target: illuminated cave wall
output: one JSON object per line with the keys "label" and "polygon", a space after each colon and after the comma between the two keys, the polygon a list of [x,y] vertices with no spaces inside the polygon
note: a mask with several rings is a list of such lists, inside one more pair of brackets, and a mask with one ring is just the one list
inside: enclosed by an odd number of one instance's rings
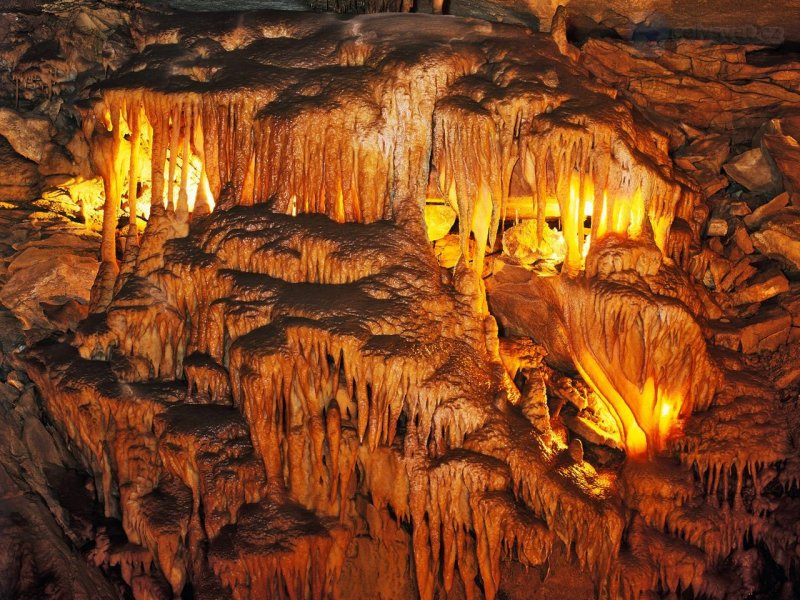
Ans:
{"label": "illuminated cave wall", "polygon": [[[493,246],[510,199],[528,206],[536,225],[535,245],[543,238],[548,218],[558,217],[565,242],[564,272],[579,276],[591,242],[612,234],[653,241],[664,252],[674,216],[689,220],[696,194],[672,172],[666,138],[651,129],[615,98],[614,91],[586,81],[551,42],[516,37],[514,30],[484,24],[472,30],[430,31],[424,44],[408,40],[397,22],[384,29],[380,42],[351,37],[351,22],[327,23],[292,41],[292,53],[272,53],[269,40],[283,40],[292,17],[283,24],[253,22],[246,28],[217,23],[217,41],[160,47],[157,61],[144,52],[141,61],[102,86],[102,101],[94,106],[93,151],[106,185],[110,221],[125,189],[130,200],[142,182],[153,204],[168,207],[186,224],[192,207],[204,214],[216,200],[225,208],[268,202],[274,211],[292,214],[321,213],[336,221],[370,223],[385,218],[419,228],[424,201],[437,192],[457,212],[461,251],[480,272],[486,247]],[[613,413],[629,432],[628,449],[639,454],[647,448],[643,430],[655,441],[667,437],[660,424],[681,412],[683,380],[673,387],[662,377],[652,377],[618,396],[620,386],[585,347],[575,351],[575,359],[585,376],[609,401]],[[174,42],[180,27],[168,25],[145,41],[152,43]],[[484,32],[491,31],[497,45],[478,49]],[[94,306],[102,309],[111,300],[107,291]],[[474,253],[469,251],[469,235],[475,238]],[[401,116],[413,105],[413,119]],[[175,357],[175,369],[180,373],[181,357]],[[625,405],[648,407],[630,412]],[[182,169],[187,156],[193,168]],[[169,81],[152,87],[147,81]],[[698,403],[708,404],[708,393]]]}
{"label": "illuminated cave wall", "polygon": [[[591,232],[594,239],[612,231],[638,238],[647,225],[657,246],[663,250],[674,215],[688,219],[695,196],[672,172],[666,138],[649,128],[617,101],[613,90],[578,79],[568,59],[530,40],[514,40],[513,29],[494,26],[492,33],[508,47],[480,50],[472,44],[480,34],[470,33],[419,44],[404,39],[398,22],[377,42],[355,38],[340,43],[351,24],[328,25],[293,42],[291,52],[273,53],[268,40],[280,40],[291,19],[285,24],[252,24],[247,31],[225,22],[216,24],[222,44],[198,41],[192,46],[167,46],[156,60],[147,58],[103,86],[99,125],[105,130],[120,122],[111,152],[102,153],[115,186],[129,186],[149,168],[153,174],[152,197],[175,202],[173,186],[162,187],[161,174],[174,181],[185,152],[201,161],[212,196],[232,205],[271,201],[279,212],[320,212],[338,221],[368,222],[400,216],[409,204],[408,218],[417,219],[430,172],[434,189],[457,210],[464,240],[473,231],[481,255],[485,240],[493,241],[514,181],[516,194],[531,203],[540,229],[557,204],[567,244],[567,271],[579,271],[583,249],[582,215],[593,214]],[[174,42],[178,26],[168,26],[145,40],[149,44]],[[141,132],[132,154],[129,143],[120,142],[137,125]],[[414,118],[400,117],[411,105]],[[148,80],[170,82],[150,87]]]}
{"label": "illuminated cave wall", "polygon": [[[101,84],[83,123],[106,194],[102,266],[93,294],[92,315],[75,334],[74,349],[36,349],[30,369],[58,420],[92,467],[107,516],[120,517],[131,542],[149,550],[173,591],[211,586],[208,570],[237,597],[335,595],[357,519],[380,531],[393,518],[411,524],[415,584],[423,600],[460,580],[467,597],[496,597],[503,558],[541,566],[559,543],[593,578],[597,592],[633,597],[658,587],[712,589],[702,575],[706,562],[677,541],[705,536],[706,516],[676,515],[664,506],[702,501],[685,471],[661,473],[659,461],[630,460],[619,477],[584,460],[582,448],[550,429],[544,379],[558,377],[542,365],[542,351],[500,342],[481,278],[486,253],[515,205],[530,211],[538,244],[549,219],[559,218],[566,249],[561,275],[536,280],[558,314],[552,329],[564,328],[568,356],[595,392],[598,411],[615,422],[616,445],[643,459],[667,447],[677,419],[710,406],[722,382],[691,309],[699,304],[681,284],[671,226],[676,218],[691,224],[697,193],[671,169],[667,140],[610,89],[593,82],[551,39],[490,23],[405,16],[341,19],[324,15],[254,15],[249,18],[161,19],[129,66]],[[445,201],[457,212],[461,260],[452,271],[440,269],[425,237],[424,209],[428,201]],[[749,525],[732,518],[702,540],[715,561]],[[126,200],[130,224],[119,266],[114,239],[119,209]],[[365,517],[352,500],[356,491],[371,499]],[[522,394],[511,379],[524,374]],[[149,219],[142,233],[136,211]],[[684,451],[696,451],[689,435]]]}

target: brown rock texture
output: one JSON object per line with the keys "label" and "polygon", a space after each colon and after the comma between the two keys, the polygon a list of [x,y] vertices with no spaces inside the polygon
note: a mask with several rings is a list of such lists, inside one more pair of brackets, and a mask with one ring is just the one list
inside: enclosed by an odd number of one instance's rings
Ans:
{"label": "brown rock texture", "polygon": [[96,277],[98,268],[97,249],[99,240],[96,233],[86,232],[82,235],[64,233],[56,234],[41,240],[27,242],[16,247],[18,253],[7,267],[7,279],[0,289],[0,301],[21,320],[25,329],[48,328],[48,318],[44,313],[42,303],[60,306],[71,301],[86,305],[89,299],[87,292]]}
{"label": "brown rock texture", "polygon": [[4,137],[0,136],[0,201],[11,202],[20,202],[34,199],[41,190],[42,182],[35,164],[17,153]]}
{"label": "brown rock texture", "polygon": [[646,42],[634,45],[612,40],[592,39],[582,46],[581,63],[604,82],[618,86],[640,106],[650,108],[661,116],[699,129],[732,134],[735,142],[749,140],[768,117],[795,113],[800,96],[800,77],[796,60],[779,54],[773,58],[768,55],[762,60],[748,60],[748,51],[755,53],[764,48],[756,45],[727,44],[706,40],[679,40],[664,42]]}
{"label": "brown rock texture", "polygon": [[[91,139],[107,193],[134,189],[143,164],[180,185],[153,188],[148,227],[121,273],[107,309],[78,328],[77,348],[42,345],[28,356],[29,371],[52,403],[48,406],[93,467],[106,514],[120,516],[130,541],[146,548],[176,593],[189,581],[227,588],[237,597],[266,597],[282,589],[291,597],[334,594],[353,530],[353,493],[366,493],[378,514],[387,509],[413,525],[412,546],[418,593],[429,599],[441,585],[450,590],[457,573],[468,596],[481,592],[473,580],[480,573],[483,594],[493,598],[501,583],[500,558],[514,546],[523,565],[541,565],[550,554],[555,533],[576,545],[577,560],[601,580],[610,575],[624,525],[614,486],[548,434],[537,440],[528,420],[506,418],[498,407],[519,397],[500,362],[494,320],[487,314],[479,277],[462,259],[453,276],[443,277],[425,242],[421,207],[429,182],[426,148],[433,154],[440,189],[449,190],[460,221],[462,251],[471,230],[481,240],[493,239],[517,160],[503,152],[524,147],[527,184],[557,195],[565,212],[579,212],[585,178],[593,173],[604,182],[598,197],[610,216],[596,227],[654,237],[663,245],[673,212],[691,207],[692,191],[671,179],[664,141],[656,138],[647,158],[632,142],[644,126],[605,90],[585,87],[547,39],[533,39],[514,30],[450,20],[445,31],[422,16],[352,20],[285,16],[283,25],[311,39],[322,55],[312,69],[299,62],[287,79],[262,79],[275,43],[256,17],[247,25],[199,22],[228,47],[216,60],[232,66],[214,77],[220,81],[247,73],[255,96],[230,82],[215,92],[237,110],[227,116],[208,102],[207,76],[192,71],[197,90],[165,93],[141,84],[141,69],[107,83],[103,101],[112,121],[99,119]],[[202,428],[203,422],[222,418],[206,404],[182,404],[175,387],[142,380],[174,378],[186,368],[194,401],[231,402],[242,414],[253,444],[243,455],[218,445],[230,435],[225,427]],[[196,152],[218,210],[205,217],[195,209],[189,226],[188,172],[176,165],[177,148],[185,160]],[[305,124],[320,127],[320,119],[336,119],[322,148],[333,156],[318,173],[308,171]],[[490,99],[503,88],[510,50],[526,66],[516,92],[495,106]],[[402,91],[430,118],[403,122],[397,113],[379,116],[375,93],[392,111]],[[184,54],[185,24],[165,22],[151,41],[171,44],[169,52]],[[520,118],[552,141],[542,146],[521,135],[499,144],[501,133]],[[220,487],[221,472],[203,456],[221,453],[244,486]],[[370,115],[357,139],[340,136],[342,120]],[[616,152],[589,163],[586,147],[597,135]],[[247,456],[259,457],[266,478],[246,483]],[[582,240],[576,225],[567,243],[570,265],[580,268],[577,246]],[[515,107],[532,94],[544,94],[536,112],[524,117]],[[408,45],[404,24],[421,27],[427,43]],[[547,164],[556,161],[579,168],[577,178],[564,166],[548,184]],[[441,77],[428,69],[427,56],[436,50]],[[496,79],[467,85],[480,68]],[[563,106],[572,89],[582,93],[576,106]],[[475,53],[479,43],[505,49]],[[473,269],[483,266],[483,252],[478,248]],[[356,31],[365,38],[340,45]],[[635,175],[621,178],[622,162]],[[454,157],[473,157],[469,168]],[[296,86],[312,86],[299,98]],[[569,473],[555,466],[572,462]]]}

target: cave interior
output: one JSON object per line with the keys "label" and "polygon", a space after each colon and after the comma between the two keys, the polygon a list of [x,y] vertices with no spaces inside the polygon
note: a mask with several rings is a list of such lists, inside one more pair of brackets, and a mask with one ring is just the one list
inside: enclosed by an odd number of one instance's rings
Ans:
{"label": "cave interior", "polygon": [[800,598],[800,4],[797,0],[690,3],[575,0],[561,7],[537,0],[357,0],[188,0],[162,1],[9,0],[0,13],[0,598],[374,600],[781,599]]}

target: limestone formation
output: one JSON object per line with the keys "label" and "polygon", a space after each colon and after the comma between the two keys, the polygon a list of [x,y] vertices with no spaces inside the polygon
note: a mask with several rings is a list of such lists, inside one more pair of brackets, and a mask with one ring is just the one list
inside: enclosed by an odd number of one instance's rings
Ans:
{"label": "limestone formation", "polygon": [[[797,120],[788,113],[800,97],[800,67],[788,57],[765,60],[761,46],[705,40],[627,42],[607,36],[627,25],[608,16],[601,25],[560,7],[549,35],[510,24],[426,14],[342,15],[270,11],[190,14],[86,4],[53,4],[0,26],[21,47],[0,46],[8,80],[1,95],[23,106],[1,112],[14,144],[0,140],[0,163],[17,165],[10,177],[0,170],[0,376],[0,525],[10,541],[0,549],[0,596],[271,599],[374,598],[789,598],[798,593],[800,321]],[[408,3],[333,3],[315,6],[342,12],[409,11]],[[19,126],[23,115],[42,126],[27,138]]]}

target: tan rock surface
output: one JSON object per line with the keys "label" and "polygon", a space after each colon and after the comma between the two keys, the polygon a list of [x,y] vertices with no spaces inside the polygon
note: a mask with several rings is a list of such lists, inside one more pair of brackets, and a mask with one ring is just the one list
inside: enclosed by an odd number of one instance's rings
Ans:
{"label": "tan rock surface", "polygon": [[735,157],[724,165],[726,173],[735,181],[747,189],[751,191],[773,195],[781,190],[780,173],[773,165],[770,160],[771,157],[759,148],[755,148]]}
{"label": "tan rock surface", "polygon": [[760,229],[752,234],[753,244],[761,253],[778,259],[784,263],[790,272],[797,273],[800,269],[800,210],[793,208],[781,212],[765,219],[761,224]]}
{"label": "tan rock surface", "polygon": [[89,299],[88,294],[98,270],[97,250],[100,241],[96,238],[83,238],[73,235],[61,234],[39,241],[29,242],[8,266],[7,279],[0,290],[0,299],[23,323],[25,329],[47,328],[48,321],[42,310],[41,302],[62,304],[72,300],[87,304]]}
{"label": "tan rock surface", "polygon": [[38,115],[24,115],[10,108],[0,106],[0,136],[5,137],[17,153],[34,162],[40,163],[44,157],[46,145],[51,142],[54,132],[53,126],[48,118]]}

